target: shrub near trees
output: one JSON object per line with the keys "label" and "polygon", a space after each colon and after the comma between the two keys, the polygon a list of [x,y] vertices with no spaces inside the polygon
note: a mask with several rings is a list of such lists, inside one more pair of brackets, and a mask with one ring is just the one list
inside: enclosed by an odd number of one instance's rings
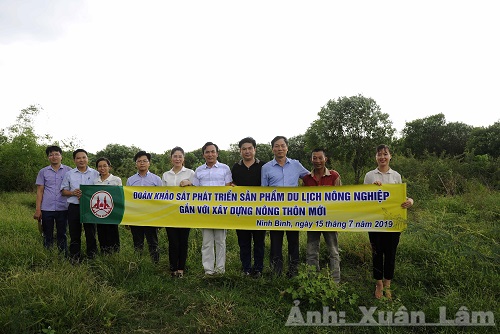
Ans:
{"label": "shrub near trees", "polygon": [[[289,156],[302,162],[306,167],[310,168],[309,153],[314,147],[324,147],[329,157],[329,161],[336,170],[340,171],[345,184],[359,184],[361,175],[374,167],[374,148],[381,143],[392,145],[394,153],[394,167],[404,174],[409,188],[417,185],[420,189],[426,186],[433,192],[453,194],[463,188],[464,180],[475,178],[481,183],[493,189],[500,189],[499,161],[500,143],[500,121],[488,127],[475,128],[462,123],[446,123],[444,115],[439,114],[407,122],[400,139],[394,137],[395,132],[388,114],[382,113],[381,109],[373,99],[358,95],[328,101],[318,113],[318,118],[312,122],[306,133],[289,138]],[[66,144],[55,141],[49,136],[39,136],[34,133],[33,120],[39,113],[39,106],[31,106],[21,111],[14,125],[0,131],[0,191],[31,191],[38,171],[47,164],[45,149],[47,145],[57,144],[64,149],[63,163],[73,167],[72,152],[77,147],[72,143]],[[112,161],[115,174],[126,178],[135,173],[134,154],[141,149],[135,146],[129,147],[118,144],[109,144],[95,154],[89,152],[90,165],[95,162],[96,157],[105,156]],[[152,153],[152,172],[159,175],[170,168],[169,150],[162,154]],[[220,149],[219,161],[231,165],[239,160],[239,150],[236,143],[227,150]],[[186,152],[185,161],[186,167],[193,169],[204,163],[201,148],[190,152]],[[259,143],[257,147],[257,158],[267,162],[274,157],[269,143]]]}
{"label": "shrub near trees", "polygon": [[401,133],[403,133],[404,142],[403,149],[414,154],[418,157],[422,157],[427,153],[433,153],[439,156],[443,153],[452,156],[463,154],[465,150],[468,139],[473,129],[472,126],[457,122],[446,124],[445,118],[444,114],[439,114],[408,122]]}
{"label": "shrub near trees", "polygon": [[472,130],[468,141],[466,147],[469,152],[473,152],[477,155],[488,155],[495,158],[500,158],[500,121],[497,121],[492,125],[486,128],[480,127]]}

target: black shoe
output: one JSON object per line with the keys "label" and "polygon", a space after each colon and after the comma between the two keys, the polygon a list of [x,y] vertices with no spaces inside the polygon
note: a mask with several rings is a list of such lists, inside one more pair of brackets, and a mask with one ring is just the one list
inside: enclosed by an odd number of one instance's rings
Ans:
{"label": "black shoe", "polygon": [[257,271],[258,272],[254,272],[252,276],[254,279],[258,279],[262,277],[262,273]]}

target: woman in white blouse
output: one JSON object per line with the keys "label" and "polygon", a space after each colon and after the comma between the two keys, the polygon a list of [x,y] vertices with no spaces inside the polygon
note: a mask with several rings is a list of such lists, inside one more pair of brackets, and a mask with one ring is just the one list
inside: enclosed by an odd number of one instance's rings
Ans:
{"label": "woman in white blouse", "polygon": [[[172,277],[183,277],[187,258],[189,232],[190,234],[190,228],[166,227],[169,245],[169,264]],[[171,150],[170,156],[171,155],[172,168],[163,174],[162,180],[163,186],[185,186],[190,184],[194,175],[194,171],[185,167],[184,166],[184,150],[180,147],[176,147]]]}
{"label": "woman in white blouse", "polygon": [[[388,300],[392,299],[391,287],[391,281],[394,275],[396,255],[397,247],[399,243],[401,232],[369,232],[369,238],[372,250],[373,268],[373,276],[376,281],[374,296],[378,299],[385,295]],[[391,153],[388,145],[379,145],[376,150],[376,154],[375,158],[378,166],[375,170],[370,171],[365,175],[364,184],[375,184],[379,186],[383,184],[398,184],[402,183],[402,178],[400,174],[390,168]],[[412,198],[407,197],[405,201],[401,204],[402,208],[407,209],[411,207],[414,202]]]}
{"label": "woman in white blouse", "polygon": [[[120,242],[118,225],[114,224],[97,224],[97,232],[101,253],[105,254],[109,254],[120,251]],[[122,179],[109,173],[112,167],[109,159],[102,157],[96,161],[96,168],[99,173],[99,177],[94,182],[95,185],[109,185],[122,186]]]}

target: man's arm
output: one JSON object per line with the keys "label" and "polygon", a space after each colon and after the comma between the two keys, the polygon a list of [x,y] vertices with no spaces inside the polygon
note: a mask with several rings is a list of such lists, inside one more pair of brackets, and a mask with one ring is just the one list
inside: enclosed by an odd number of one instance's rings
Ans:
{"label": "man's arm", "polygon": [[66,197],[77,196],[78,200],[81,196],[81,194],[82,194],[80,189],[70,190],[71,189],[69,177],[69,172],[67,172],[64,177],[63,181],[61,185],[61,194]]}
{"label": "man's arm", "polygon": [[299,161],[297,161],[299,170],[300,179],[303,179],[306,175],[310,174],[310,171],[305,168]]}
{"label": "man's arm", "polygon": [[341,179],[339,174],[339,177],[335,180],[334,185],[337,186],[341,186],[342,184]]}
{"label": "man's arm", "polygon": [[82,194],[82,191],[80,189],[76,189],[72,191],[66,189],[62,189],[64,190],[61,190],[62,195],[67,197],[76,196],[79,200]]}
{"label": "man's arm", "polygon": [[42,217],[41,209],[41,205],[43,197],[44,187],[43,185],[37,185],[36,205],[36,208],[35,213],[33,217],[35,220],[40,221]]}
{"label": "man's arm", "polygon": [[269,186],[269,183],[267,173],[267,169],[264,164],[261,170],[261,186]]}

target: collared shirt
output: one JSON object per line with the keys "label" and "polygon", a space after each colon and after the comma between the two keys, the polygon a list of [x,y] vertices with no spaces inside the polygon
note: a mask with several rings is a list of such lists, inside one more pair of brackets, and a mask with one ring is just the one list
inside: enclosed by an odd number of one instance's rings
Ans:
{"label": "collared shirt", "polygon": [[216,161],[216,163],[211,167],[207,167],[206,163],[198,167],[195,172],[192,182],[194,186],[224,186],[227,184],[232,182],[232,176],[230,168],[225,164]]}
{"label": "collared shirt", "polygon": [[309,175],[304,176],[303,181],[304,185],[307,186],[334,186],[336,181],[336,180],[340,178],[340,176],[338,172],[334,170],[329,170],[325,167],[323,175],[321,175],[319,183],[316,179],[314,173],[314,168]]}
{"label": "collared shirt", "polygon": [[100,175],[94,182],[94,184],[97,185],[109,185],[122,186],[122,182],[121,178],[118,177],[111,174],[104,180],[101,180]]}
{"label": "collared shirt", "polygon": [[383,184],[397,184],[402,183],[402,179],[400,174],[397,172],[389,168],[389,170],[385,173],[382,172],[377,168],[373,170],[366,173],[364,180],[364,184],[372,184],[376,181],[380,181]]}
{"label": "collared shirt", "polygon": [[164,173],[162,178],[162,182],[163,186],[179,186],[181,181],[188,179],[192,182],[193,177],[194,175],[194,171],[183,166],[181,170],[177,173],[175,173],[172,169]]}
{"label": "collared shirt", "polygon": [[[81,185],[93,185],[95,179],[99,177],[98,171],[89,167],[88,166],[85,172],[79,172],[78,168],[74,168],[67,172],[65,176],[61,185],[61,190],[65,189],[66,190],[72,191],[76,189],[79,189]],[[79,204],[79,200],[77,196],[68,197],[67,202],[70,204]]]}
{"label": "collared shirt", "polygon": [[283,167],[274,159],[265,164],[262,168],[261,186],[291,187],[298,186],[298,179],[303,177],[310,172],[305,168],[302,165],[299,161],[294,159],[286,158],[286,161]]}
{"label": "collared shirt", "polygon": [[67,210],[68,206],[67,198],[61,194],[61,185],[66,173],[71,170],[71,167],[61,164],[57,171],[50,165],[40,170],[37,176],[35,184],[38,186],[43,186],[43,195],[40,209],[44,211],[63,211]]}
{"label": "collared shirt", "polygon": [[249,168],[244,164],[243,159],[233,165],[231,172],[232,173],[233,183],[237,186],[261,186],[261,170],[264,163],[258,159],[255,159],[255,161]]}
{"label": "collared shirt", "polygon": [[160,177],[157,175],[148,171],[145,176],[142,176],[138,173],[135,174],[128,178],[126,184],[128,186],[162,186],[162,182]]}

